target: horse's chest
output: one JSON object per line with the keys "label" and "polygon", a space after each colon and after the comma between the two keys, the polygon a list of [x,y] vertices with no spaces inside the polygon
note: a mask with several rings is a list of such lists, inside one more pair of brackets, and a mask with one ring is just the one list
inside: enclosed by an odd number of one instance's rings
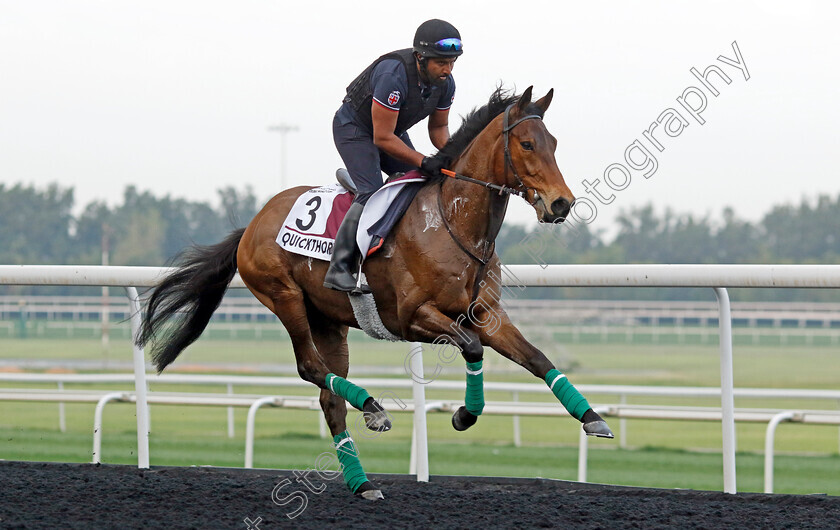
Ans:
{"label": "horse's chest", "polygon": [[429,205],[424,205],[421,210],[424,222],[424,226],[422,229],[422,233],[426,233],[431,230],[431,231],[435,232],[441,229],[444,225],[444,221],[439,210],[436,208]]}
{"label": "horse's chest", "polygon": [[435,272],[437,280],[433,283],[429,293],[439,308],[455,311],[466,307],[469,303],[476,275],[470,263],[459,260],[453,260],[445,267],[439,268]]}

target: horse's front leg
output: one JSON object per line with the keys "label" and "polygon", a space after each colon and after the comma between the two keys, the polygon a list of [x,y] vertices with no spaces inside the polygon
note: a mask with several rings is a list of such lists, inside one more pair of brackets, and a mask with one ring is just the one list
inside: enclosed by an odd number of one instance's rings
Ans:
{"label": "horse's front leg", "polygon": [[425,303],[415,311],[410,322],[405,325],[404,336],[407,340],[433,343],[437,347],[455,346],[459,349],[466,362],[466,381],[465,404],[454,413],[452,420],[453,427],[459,431],[463,431],[475,424],[484,407],[483,378],[483,348],[478,334],[471,330],[460,327],[458,323],[442,313],[432,303]]}
{"label": "horse's front leg", "polygon": [[586,399],[574,386],[563,373],[556,369],[546,356],[538,349],[526,340],[519,331],[510,321],[506,314],[497,304],[491,307],[475,304],[471,323],[473,328],[478,334],[482,344],[491,347],[504,356],[512,360],[546,382],[552,392],[571,415],[583,423],[583,428],[587,435],[610,438],[615,437],[604,420],[593,410]]}

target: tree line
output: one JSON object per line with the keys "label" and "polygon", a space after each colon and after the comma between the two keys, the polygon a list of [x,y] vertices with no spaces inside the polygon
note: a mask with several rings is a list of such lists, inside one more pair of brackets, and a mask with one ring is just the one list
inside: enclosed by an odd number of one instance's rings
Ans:
{"label": "tree line", "polygon": [[[497,241],[498,252],[504,264],[536,263],[540,258],[546,263],[569,264],[651,263],[676,264],[840,264],[840,235],[837,231],[840,214],[840,195],[833,199],[827,195],[821,195],[812,200],[804,199],[797,205],[776,205],[754,224],[739,218],[731,207],[724,208],[719,216],[681,214],[667,208],[660,212],[651,204],[622,211],[617,218],[618,230],[608,242],[602,233],[591,231],[587,225],[527,229],[519,226],[504,226]],[[557,290],[543,289],[533,290],[536,297],[635,299],[707,299],[709,294],[698,289],[586,288],[568,288],[558,294]],[[740,300],[790,300],[795,299],[840,301],[838,293],[832,290],[754,289],[739,289]]]}
{"label": "tree line", "polygon": [[[214,244],[234,228],[244,226],[253,218],[260,205],[250,186],[240,190],[230,187],[217,190],[218,200],[216,205],[167,196],[157,196],[148,191],[140,191],[134,186],[126,186],[120,203],[112,207],[101,201],[92,201],[74,215],[74,188],[51,184],[45,190],[19,184],[12,186],[0,185],[0,264],[39,264],[100,265],[105,259],[110,265],[165,266],[180,251],[191,244]],[[98,294],[98,288],[40,287],[0,286],[0,294],[37,293],[41,294],[80,293]]]}
{"label": "tree line", "polygon": [[208,244],[217,242],[233,228],[246,225],[257,212],[257,200],[251,189],[237,190],[231,187],[218,190],[219,203],[215,205],[167,196],[159,197],[148,191],[140,191],[134,186],[128,186],[124,191],[121,204],[112,207],[101,201],[94,201],[85,206],[78,215],[73,215],[74,203],[73,189],[53,184],[42,190],[17,184],[11,188],[0,183],[0,264],[101,264],[103,250],[107,251],[110,265],[136,265],[159,266],[164,264],[186,246],[193,244]]}
{"label": "tree line", "polygon": [[[582,224],[571,227],[542,225],[530,228],[509,223],[504,225],[497,240],[497,251],[505,264],[555,263],[570,264],[623,263],[809,263],[840,264],[840,242],[836,233],[840,214],[840,197],[821,195],[813,200],[804,199],[797,205],[776,205],[755,224],[738,218],[733,208],[725,208],[718,216],[677,213],[667,208],[660,212],[652,205],[623,210],[617,218],[618,230],[611,238]],[[76,214],[73,188],[53,184],[41,190],[32,186],[0,184],[0,264],[102,264],[104,249],[110,265],[165,265],[187,245],[216,243],[234,228],[245,226],[262,206],[249,186],[241,190],[230,187],[217,190],[217,204],[161,196],[129,186],[124,191],[121,203],[113,206],[100,201],[90,202]],[[563,289],[562,298],[650,298],[695,298],[690,289]],[[558,297],[557,289],[528,289],[528,296]],[[0,285],[0,294],[32,290]],[[832,298],[831,290],[818,296]],[[776,298],[789,296],[776,291]]]}

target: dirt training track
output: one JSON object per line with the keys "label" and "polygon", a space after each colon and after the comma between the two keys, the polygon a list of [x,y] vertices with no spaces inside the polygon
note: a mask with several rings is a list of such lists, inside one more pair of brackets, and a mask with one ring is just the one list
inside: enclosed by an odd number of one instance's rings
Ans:
{"label": "dirt training track", "polygon": [[[432,477],[431,483],[418,483],[407,475],[369,475],[385,494],[385,501],[371,502],[351,496],[340,478],[325,482],[313,473],[307,476],[313,489],[326,488],[319,494],[310,490],[289,471],[159,467],[143,471],[131,466],[13,462],[0,461],[0,528],[213,528],[268,529],[282,527],[369,527],[466,528],[471,527],[656,528],[840,528],[840,497],[748,494],[615,487],[551,480],[460,477]],[[295,519],[284,515],[302,507],[304,495],[308,504]],[[272,492],[282,483],[274,498],[286,505],[273,503]]]}

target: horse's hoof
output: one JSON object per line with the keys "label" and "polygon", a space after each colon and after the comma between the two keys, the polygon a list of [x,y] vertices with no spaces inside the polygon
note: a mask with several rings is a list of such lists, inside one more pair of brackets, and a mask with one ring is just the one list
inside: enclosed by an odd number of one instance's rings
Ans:
{"label": "horse's hoof", "polygon": [[455,430],[460,431],[465,431],[477,422],[478,417],[467,411],[465,407],[461,406],[452,416],[452,424]]}
{"label": "horse's hoof", "polygon": [[384,495],[382,494],[381,490],[375,489],[374,490],[370,490],[360,493],[360,496],[365,499],[373,501],[377,500],[384,499]]}
{"label": "horse's hoof", "polygon": [[360,493],[359,495],[364,499],[371,501],[377,501],[380,499],[384,499],[385,497],[380,490],[368,490]]}
{"label": "horse's hoof", "polygon": [[370,481],[366,481],[368,482],[363,483],[355,493],[357,495],[367,500],[375,501],[376,500],[385,499],[381,491],[381,490],[375,488]]}
{"label": "horse's hoof", "polygon": [[365,424],[368,429],[377,432],[384,432],[388,431],[393,427],[387,414],[378,402],[371,398],[364,404],[363,408],[364,412]]}
{"label": "horse's hoof", "polygon": [[613,439],[614,435],[604,420],[600,420],[583,424],[583,429],[586,435]]}

